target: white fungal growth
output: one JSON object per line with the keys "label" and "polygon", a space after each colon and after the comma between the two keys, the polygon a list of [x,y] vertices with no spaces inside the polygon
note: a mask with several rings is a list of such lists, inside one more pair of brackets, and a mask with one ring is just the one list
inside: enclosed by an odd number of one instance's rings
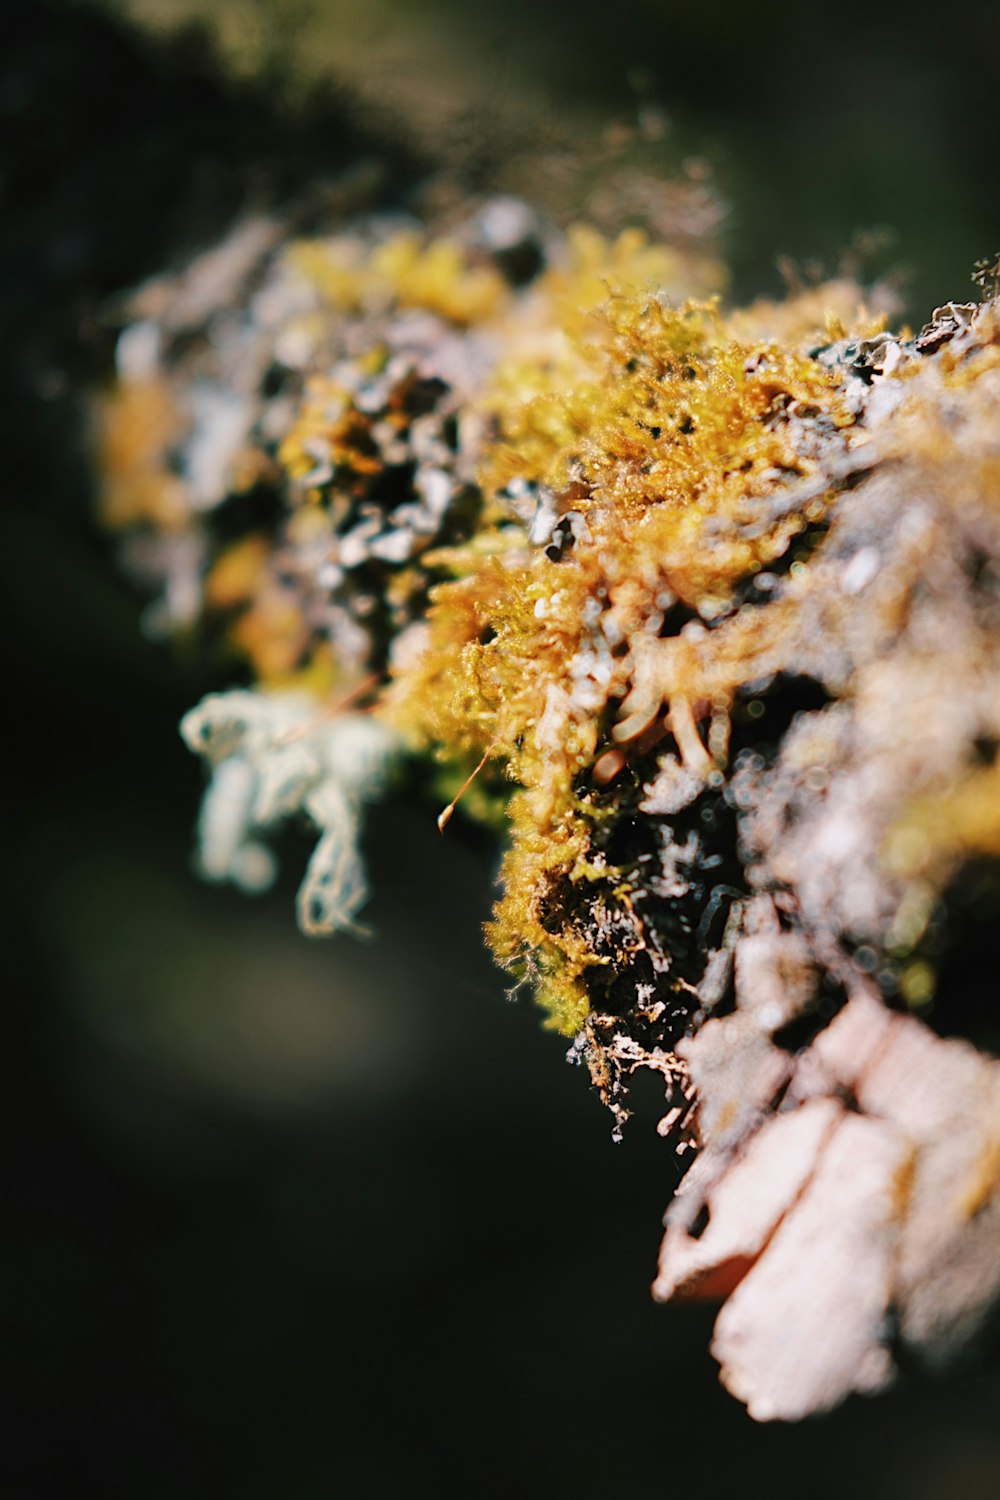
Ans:
{"label": "white fungal growth", "polygon": [[237,690],[208,696],[182,719],[181,732],[188,748],[206,758],[213,772],[198,819],[199,866],[206,879],[231,882],[249,892],[265,890],[273,883],[277,863],[260,835],[297,813],[304,813],[321,834],[297,897],[299,926],[309,935],[327,935],[339,930],[364,931],[354,919],[369,894],[359,850],[363,804],[379,798],[388,780],[396,748],[395,737],[381,722],[364,713],[324,716],[311,697]]}

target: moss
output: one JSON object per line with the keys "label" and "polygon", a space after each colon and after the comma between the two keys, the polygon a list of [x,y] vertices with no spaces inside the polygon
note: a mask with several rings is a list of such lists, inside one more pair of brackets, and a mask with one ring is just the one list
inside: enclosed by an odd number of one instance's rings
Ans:
{"label": "moss", "polygon": [[118,531],[149,523],[164,533],[182,529],[189,515],[183,484],[170,467],[170,451],[183,427],[165,381],[152,378],[120,383],[99,404],[96,415],[97,456],[102,475],[100,514],[103,525]]}
{"label": "moss", "polygon": [[[669,708],[667,720],[685,763],[702,773],[725,759],[726,716],[735,689],[761,672],[790,615],[787,604],[736,615],[715,632],[712,653],[702,653],[674,632],[660,638],[666,616],[680,604],[714,619],[727,613],[737,584],[783,554],[805,523],[794,510],[751,538],[740,537],[735,523],[749,496],[774,485],[774,475],[807,475],[811,467],[789,438],[789,412],[821,414],[835,430],[852,420],[837,401],[839,377],[796,349],[734,339],[715,302],[665,307],[653,291],[610,290],[605,278],[603,306],[568,318],[559,343],[502,360],[483,403],[495,426],[482,469],[493,529],[451,561],[465,575],[432,591],[426,652],[397,682],[393,701],[401,722],[429,743],[491,753],[521,789],[511,805],[511,845],[502,869],[504,892],[488,934],[502,964],[540,975],[538,995],[552,1025],[572,1035],[586,1012],[585,970],[610,963],[570,912],[566,889],[582,881],[611,889],[622,882],[621,871],[592,857],[592,771],[602,740],[634,742]],[[556,516],[572,513],[577,532],[565,556],[525,548],[523,532],[510,526],[509,496],[523,493],[546,498]],[[709,721],[709,750],[701,739],[698,721]],[[549,292],[563,302],[568,294],[563,281]],[[822,516],[822,499],[811,502],[810,519]]]}
{"label": "moss", "polygon": [[[957,571],[992,557],[983,498],[1000,494],[1000,474],[989,442],[1000,350],[995,309],[949,304],[919,336],[890,337],[848,281],[724,311],[721,269],[629,229],[611,240],[585,225],[561,235],[530,219],[539,274],[513,282],[472,219],[442,234],[366,220],[327,238],[289,242],[256,272],[261,295],[243,324],[260,382],[246,422],[224,453],[225,487],[208,500],[181,479],[205,430],[204,387],[245,390],[248,353],[225,314],[111,397],[103,423],[107,520],[159,539],[165,580],[188,544],[200,597],[262,686],[305,690],[329,705],[363,689],[378,716],[431,766],[436,794],[507,837],[489,943],[517,984],[531,983],[550,1027],[582,1038],[594,1078],[609,1099],[638,1056],[677,1071],[673,1049],[732,989],[732,946],[753,888],[779,893],[817,949],[862,948],[906,1001],[926,1005],[935,970],[920,947],[943,888],[965,861],[998,852],[996,764],[955,764],[974,729],[948,708],[948,754],[921,757],[905,745],[975,661],[979,684],[991,681],[990,622],[970,625],[946,664],[938,643],[958,626],[923,610],[944,589],[929,561],[974,533]],[[828,870],[827,895],[810,907],[808,852],[796,852],[795,827],[822,826],[823,801],[833,772],[849,788],[843,826],[862,818],[872,913],[852,909],[847,878]],[[916,492],[936,508],[925,542],[908,541],[906,507]],[[928,686],[921,651],[941,669]],[[984,706],[978,734],[997,732]],[[873,807],[869,787],[891,787]]]}
{"label": "moss", "polygon": [[447,237],[432,239],[417,231],[402,230],[369,250],[352,240],[296,242],[288,252],[290,263],[318,288],[335,308],[369,312],[388,305],[429,310],[459,325],[477,324],[495,315],[506,299],[508,288],[500,272],[489,263],[476,263],[462,244]]}

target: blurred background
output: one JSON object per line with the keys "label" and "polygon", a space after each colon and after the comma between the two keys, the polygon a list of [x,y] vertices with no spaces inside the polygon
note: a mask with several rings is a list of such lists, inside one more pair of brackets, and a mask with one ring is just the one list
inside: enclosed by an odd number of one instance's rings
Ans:
{"label": "blurred background", "polygon": [[756,1427],[720,1389],[708,1351],[712,1310],[654,1308],[649,1299],[662,1211],[678,1174],[671,1150],[652,1130],[653,1104],[613,1147],[609,1119],[527,1004],[510,1004],[479,939],[493,896],[496,852],[457,821],[441,841],[429,810],[396,799],[371,818],[372,943],[309,944],[294,928],[293,891],[306,848],[288,841],[284,884],[256,902],[196,882],[189,859],[201,774],[178,740],[176,721],[225,669],[143,639],[140,600],[117,571],[111,543],[94,528],[86,396],[109,376],[115,294],[210,242],[242,206],[272,203],[363,158],[380,164],[386,200],[439,191],[525,190],[556,215],[629,213],[621,182],[682,181],[694,232],[720,242],[738,300],[845,267],[890,277],[912,323],[969,292],[973,262],[999,249],[1000,9],[983,0],[906,7],[682,5],[667,1],[317,0],[274,3],[135,0],[83,5],[7,0],[0,71],[0,293],[4,532],[0,600],[6,690],[3,1283],[8,1379],[0,1433],[0,1483],[10,1496],[235,1497],[498,1495],[984,1497],[1000,1494],[1000,1371],[985,1359],[940,1384],[908,1377],[894,1394],[795,1429]]}

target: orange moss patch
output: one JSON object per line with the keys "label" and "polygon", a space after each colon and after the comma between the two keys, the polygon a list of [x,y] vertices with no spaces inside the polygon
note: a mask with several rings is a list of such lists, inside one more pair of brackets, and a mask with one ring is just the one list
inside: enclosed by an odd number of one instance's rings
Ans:
{"label": "orange moss patch", "polygon": [[495,315],[509,294],[501,274],[489,263],[475,263],[461,244],[447,238],[429,240],[416,231],[402,231],[366,254],[361,246],[348,239],[297,242],[288,252],[289,263],[307,277],[334,306],[347,311],[374,310],[391,305],[429,310],[458,325],[476,324]]}
{"label": "orange moss patch", "polygon": [[[589,856],[593,812],[580,778],[593,764],[606,711],[618,705],[625,716],[614,735],[622,743],[642,733],[669,704],[669,726],[688,766],[705,775],[726,746],[726,709],[737,686],[776,668],[795,607],[794,595],[774,605],[739,611],[709,634],[658,637],[664,613],[676,599],[712,618],[726,613],[736,584],[780,556],[804,524],[823,515],[823,500],[745,535],[737,524],[755,498],[811,470],[789,425],[797,415],[823,419],[830,431],[849,426],[833,374],[795,348],[736,340],[714,302],[666,308],[656,295],[618,291],[601,308],[576,319],[574,334],[503,361],[485,403],[499,434],[483,464],[493,544],[482,537],[452,561],[465,575],[433,591],[426,653],[397,683],[392,697],[398,721],[422,742],[494,753],[521,789],[511,804],[512,844],[501,871],[505,890],[489,933],[499,960],[540,980],[539,997],[556,1029],[575,1033],[587,1011],[580,975],[599,958],[552,896],[557,886],[617,877]],[[548,498],[554,514],[578,518],[572,549],[565,558],[530,549],[505,517],[506,496],[526,493]],[[696,725],[707,714],[713,721],[707,750]]]}
{"label": "orange moss patch", "polygon": [[168,533],[182,528],[188,522],[190,511],[183,482],[168,468],[169,447],[178,437],[181,423],[165,384],[156,380],[122,382],[104,401],[98,410],[98,448],[103,480],[100,502],[100,520],[110,529],[122,529],[146,522]]}

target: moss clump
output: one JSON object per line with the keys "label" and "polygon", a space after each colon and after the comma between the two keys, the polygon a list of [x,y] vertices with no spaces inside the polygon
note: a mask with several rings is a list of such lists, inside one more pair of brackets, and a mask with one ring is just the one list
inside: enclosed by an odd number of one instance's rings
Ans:
{"label": "moss clump", "polygon": [[460,241],[447,237],[431,238],[419,231],[402,229],[371,249],[358,240],[298,241],[288,251],[289,262],[317,287],[332,307],[343,311],[371,313],[380,308],[423,309],[461,326],[481,323],[495,315],[508,299],[509,289],[500,271],[485,258],[477,261]]}
{"label": "moss clump", "polygon": [[[969,748],[1000,742],[992,594],[1000,481],[990,431],[1000,359],[995,307],[950,303],[918,337],[891,337],[848,282],[724,312],[719,267],[630,230],[611,240],[584,226],[562,232],[506,200],[436,234],[408,221],[367,218],[302,241],[268,232],[237,290],[214,305],[195,296],[197,268],[143,297],[161,310],[125,331],[121,381],[104,412],[107,519],[126,529],[137,571],[160,580],[167,628],[210,624],[248,663],[258,689],[316,703],[317,724],[294,729],[309,744],[311,816],[327,840],[349,825],[317,725],[362,706],[400,743],[430,759],[439,794],[508,837],[489,943],[517,982],[531,981],[550,1027],[576,1038],[599,1088],[621,1115],[628,1073],[648,1065],[684,1086],[676,1045],[739,995],[739,961],[760,898],[805,951],[795,1005],[808,1009],[847,991],[852,972],[875,974],[885,994],[925,1004],[935,981],[925,942],[944,890],[965,862],[996,853],[996,768]],[[250,713],[274,731],[261,755],[289,760],[273,702]],[[268,826],[266,798],[250,807],[250,830]]]}
{"label": "moss clump", "polygon": [[[794,422],[805,417],[833,436],[853,421],[837,399],[841,377],[799,349],[735,339],[715,302],[666,307],[653,289],[631,290],[608,279],[602,307],[570,320],[559,341],[503,359],[483,400],[494,435],[484,454],[483,475],[490,525],[449,561],[463,575],[431,591],[427,648],[420,662],[399,675],[392,701],[401,723],[438,747],[458,746],[496,757],[520,789],[511,802],[511,845],[502,870],[504,890],[489,937],[501,962],[539,977],[539,998],[555,1028],[575,1035],[588,1008],[585,972],[616,960],[595,948],[593,924],[565,894],[574,885],[617,907],[628,893],[628,877],[594,849],[593,824],[610,816],[607,797],[595,802],[594,766],[602,746],[673,734],[686,768],[703,777],[724,764],[728,710],[736,688],[760,673],[762,656],[784,627],[788,610],[778,605],[735,620],[736,588],[785,553],[794,538],[825,513],[822,493],[746,536],[737,524],[757,497],[813,472],[815,465],[794,440]],[[718,630],[711,661],[705,662],[669,624],[695,615],[731,626]],[[515,516],[529,498],[548,533],[547,546],[531,546]],[[708,720],[708,745],[697,726]]]}

